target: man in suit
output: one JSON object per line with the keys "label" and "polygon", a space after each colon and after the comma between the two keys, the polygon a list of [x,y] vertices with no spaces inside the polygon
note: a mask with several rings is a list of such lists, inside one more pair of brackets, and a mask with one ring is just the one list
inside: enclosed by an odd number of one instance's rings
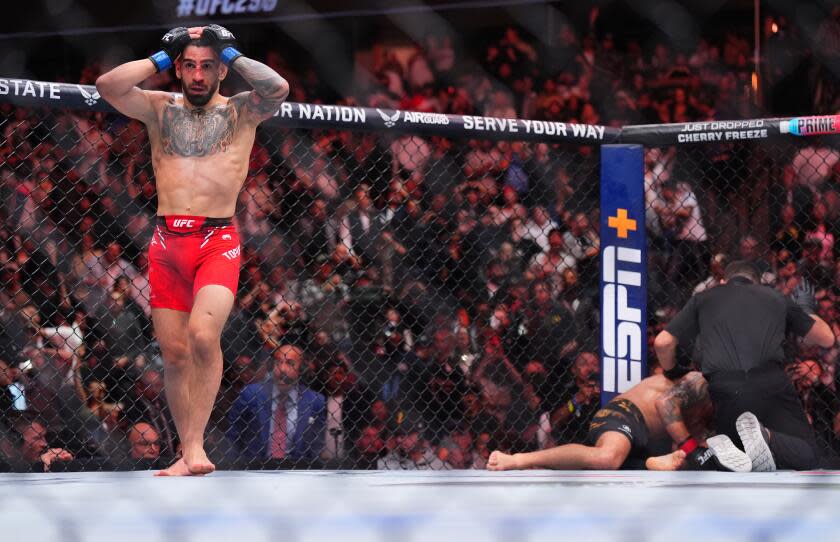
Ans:
{"label": "man in suit", "polygon": [[319,458],[325,444],[326,401],[324,396],[300,383],[300,378],[304,361],[302,349],[291,345],[282,345],[276,349],[273,355],[274,365],[271,378],[245,386],[235,401],[228,414],[230,424],[228,435],[234,450],[242,457],[250,459],[273,459],[314,460]]}

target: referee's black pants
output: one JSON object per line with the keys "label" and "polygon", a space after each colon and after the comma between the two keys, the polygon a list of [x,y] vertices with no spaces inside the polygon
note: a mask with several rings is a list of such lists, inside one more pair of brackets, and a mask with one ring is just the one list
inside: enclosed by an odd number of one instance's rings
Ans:
{"label": "referee's black pants", "polygon": [[743,371],[719,371],[706,375],[713,404],[715,408],[716,430],[718,434],[726,434],[737,444],[743,447],[735,426],[736,419],[744,412],[752,412],[771,433],[769,445],[778,469],[807,470],[817,468],[819,459],[814,432],[808,421],[797,392],[781,367],[772,366]]}

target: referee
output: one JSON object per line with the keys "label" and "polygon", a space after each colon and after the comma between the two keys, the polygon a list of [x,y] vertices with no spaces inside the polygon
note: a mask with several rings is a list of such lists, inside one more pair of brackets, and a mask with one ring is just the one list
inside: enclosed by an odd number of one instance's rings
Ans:
{"label": "referee", "polygon": [[721,285],[695,295],[655,339],[654,346],[660,365],[667,371],[674,368],[677,344],[687,345],[696,338],[701,354],[700,369],[709,383],[709,390],[714,407],[717,433],[727,435],[736,443],[740,442],[751,459],[753,471],[771,471],[777,468],[804,470],[816,468],[818,460],[816,442],[797,393],[783,370],[783,343],[788,333],[803,337],[806,343],[828,348],[834,344],[834,336],[829,326],[815,314],[814,290],[803,280],[789,299],[773,289],[759,284],[759,272],[749,261],[734,261],[726,267]]}

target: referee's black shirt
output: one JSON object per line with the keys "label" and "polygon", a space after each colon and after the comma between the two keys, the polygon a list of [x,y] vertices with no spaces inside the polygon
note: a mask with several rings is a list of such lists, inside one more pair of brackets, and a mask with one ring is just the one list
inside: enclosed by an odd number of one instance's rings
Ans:
{"label": "referee's black shirt", "polygon": [[680,344],[687,344],[699,335],[699,345],[701,353],[701,372],[707,375],[720,371],[747,371],[751,369],[773,365],[781,366],[784,360],[783,342],[788,331],[800,336],[807,335],[815,321],[796,304],[777,291],[768,287],[754,284],[742,277],[735,277],[726,283],[695,295],[667,326],[666,330],[677,338]]}

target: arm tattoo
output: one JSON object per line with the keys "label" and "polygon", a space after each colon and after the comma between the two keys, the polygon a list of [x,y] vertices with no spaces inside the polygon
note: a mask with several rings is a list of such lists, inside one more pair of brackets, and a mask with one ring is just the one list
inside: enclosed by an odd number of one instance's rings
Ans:
{"label": "arm tattoo", "polygon": [[683,421],[683,411],[708,399],[708,382],[699,374],[693,374],[688,376],[666,393],[661,414],[664,422],[666,426]]}
{"label": "arm tattoo", "polygon": [[233,67],[255,90],[249,94],[247,105],[248,109],[261,118],[267,118],[274,114],[285,100],[288,94],[288,84],[283,78],[267,65],[246,57],[240,57],[233,63]]}
{"label": "arm tattoo", "polygon": [[165,106],[162,114],[161,141],[164,153],[189,157],[201,157],[225,151],[232,142],[238,118],[237,109],[232,105],[219,106],[207,110],[200,108],[189,110],[181,106],[170,103]]}

